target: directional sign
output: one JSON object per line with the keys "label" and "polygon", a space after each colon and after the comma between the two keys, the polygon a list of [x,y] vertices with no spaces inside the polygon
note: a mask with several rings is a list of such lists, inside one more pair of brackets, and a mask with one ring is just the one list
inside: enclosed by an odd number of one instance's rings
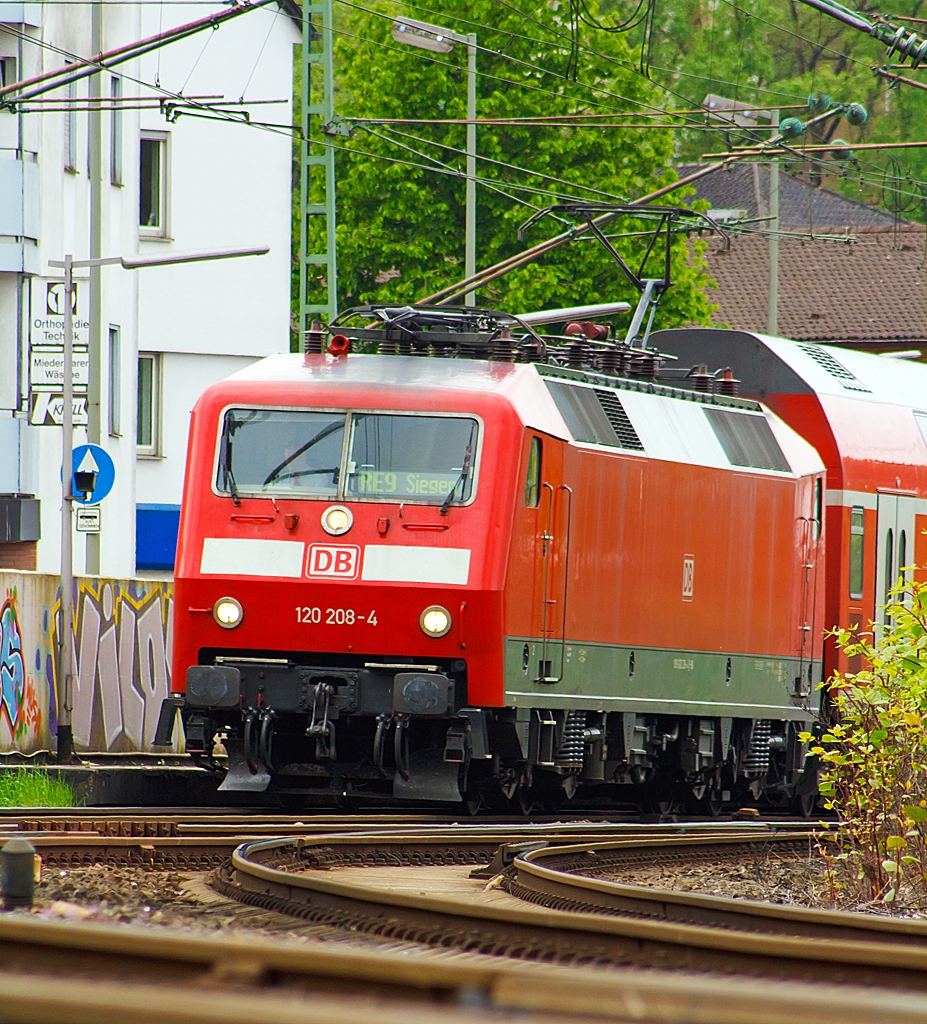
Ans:
{"label": "directional sign", "polygon": [[108,495],[113,487],[115,476],[115,467],[113,461],[104,449],[97,445],[88,444],[75,447],[72,454],[73,473],[97,473],[96,488],[89,496],[78,491],[72,483],[72,492],[75,502],[85,505],[96,504]]}
{"label": "directional sign", "polygon": [[[48,392],[32,392],[30,396],[30,424],[40,426],[52,426],[61,427],[63,418],[64,399],[62,394],[56,394]],[[87,425],[89,421],[86,396],[75,396],[73,400],[73,425]]]}

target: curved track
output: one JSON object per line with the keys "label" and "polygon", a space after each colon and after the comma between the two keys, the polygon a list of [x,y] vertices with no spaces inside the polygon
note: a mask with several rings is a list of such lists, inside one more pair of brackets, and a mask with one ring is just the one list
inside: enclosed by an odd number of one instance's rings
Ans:
{"label": "curved track", "polygon": [[[232,868],[217,881],[226,894],[266,907],[378,935],[550,963],[676,968],[729,972],[782,980],[839,981],[927,993],[927,921],[903,920],[652,890],[605,881],[575,871],[620,865],[622,859],[666,856],[736,860],[769,849],[806,853],[810,835],[789,831],[759,835],[736,829],[707,831],[698,837],[638,836],[602,843],[587,841],[532,851],[516,851],[512,864],[497,878],[511,894],[505,901],[484,896],[482,882],[467,883],[459,865],[487,861],[484,837],[459,825],[452,834],[423,836],[414,833],[273,840],[245,844],[233,853]],[[385,870],[379,885],[370,865],[402,867],[402,882]],[[418,892],[408,886],[415,870],[422,872]],[[330,868],[352,866],[365,868],[359,874]]]}

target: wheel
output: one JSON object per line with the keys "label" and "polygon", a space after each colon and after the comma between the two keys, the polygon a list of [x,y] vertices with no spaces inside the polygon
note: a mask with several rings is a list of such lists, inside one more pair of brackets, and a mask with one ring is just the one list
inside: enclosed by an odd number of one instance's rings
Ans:
{"label": "wheel", "polygon": [[816,791],[812,793],[799,793],[793,798],[792,807],[794,813],[807,820],[814,816],[816,810],[818,794]]}
{"label": "wheel", "polygon": [[511,800],[512,807],[516,814],[527,817],[541,809],[537,793],[533,787],[522,779],[519,783]]}
{"label": "wheel", "polygon": [[700,811],[709,817],[716,818],[722,813],[724,805],[723,791],[723,784],[720,776],[720,772],[716,772],[709,780],[701,799],[697,802],[697,806]]}
{"label": "wheel", "polygon": [[302,812],[306,805],[308,794],[295,792],[279,792],[277,795],[277,800],[282,809],[291,814],[297,814]]}
{"label": "wheel", "polygon": [[467,813],[471,818],[477,816],[484,808],[483,794],[479,791],[469,791],[464,794],[463,803]]}

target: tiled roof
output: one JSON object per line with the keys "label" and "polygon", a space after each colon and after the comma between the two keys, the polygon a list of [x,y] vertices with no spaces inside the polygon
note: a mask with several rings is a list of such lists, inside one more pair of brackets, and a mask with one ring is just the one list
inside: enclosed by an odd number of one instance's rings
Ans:
{"label": "tiled roof", "polygon": [[[890,228],[893,223],[893,214],[850,198],[825,188],[815,188],[780,169],[779,200],[781,229],[794,231],[835,232],[854,231],[867,228]],[[768,217],[769,181],[769,165],[751,164],[733,164],[729,169],[716,171],[693,183],[697,195],[688,199],[707,199],[714,209],[744,209],[748,219]],[[682,178],[704,165],[686,164],[675,168]]]}
{"label": "tiled roof", "polygon": [[[927,343],[927,264],[924,228],[898,233],[879,231],[860,232],[854,244],[779,238],[778,335],[799,340],[875,343],[864,347],[903,348],[906,342]],[[711,237],[706,255],[717,289],[707,291],[708,300],[720,306],[712,320],[739,329],[766,333],[769,277],[768,240],[755,234],[731,238],[730,249],[725,251],[723,239]]]}

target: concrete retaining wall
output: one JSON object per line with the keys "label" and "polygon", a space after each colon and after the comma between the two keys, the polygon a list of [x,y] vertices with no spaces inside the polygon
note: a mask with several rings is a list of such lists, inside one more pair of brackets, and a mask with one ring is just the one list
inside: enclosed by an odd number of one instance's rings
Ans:
{"label": "concrete retaining wall", "polygon": [[[116,752],[150,751],[162,700],[169,692],[172,631],[173,585],[167,581],[81,577],[75,581],[74,618],[71,631],[76,678],[71,698],[74,745],[78,751]],[[60,578],[44,573],[0,571],[0,753],[55,750],[60,692],[57,669],[57,649],[60,624]]]}

